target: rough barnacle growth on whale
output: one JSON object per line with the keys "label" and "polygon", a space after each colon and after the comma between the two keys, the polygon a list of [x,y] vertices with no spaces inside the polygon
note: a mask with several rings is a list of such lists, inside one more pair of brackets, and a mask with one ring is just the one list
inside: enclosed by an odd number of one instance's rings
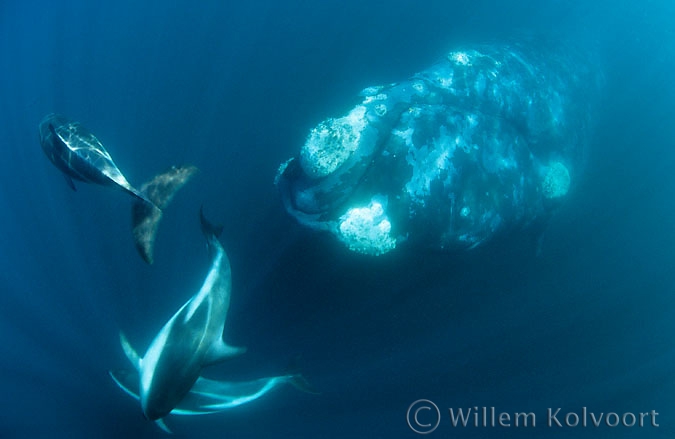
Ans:
{"label": "rough barnacle growth on whale", "polygon": [[300,163],[303,170],[307,175],[316,178],[324,177],[332,173],[351,157],[358,147],[362,132],[367,125],[366,112],[366,106],[358,105],[345,116],[340,118],[330,118],[320,123],[312,129],[300,153]]}
{"label": "rough barnacle growth on whale", "polygon": [[395,248],[396,244],[396,240],[391,236],[391,224],[386,214],[383,206],[381,202],[374,198],[367,206],[350,208],[340,219],[339,230],[341,239],[351,250],[359,253],[377,256],[386,253]]}
{"label": "rough barnacle growth on whale", "polygon": [[554,198],[558,198],[566,195],[570,186],[570,177],[568,169],[560,162],[553,162],[549,167],[544,177],[542,184],[542,191],[545,197],[550,199]]}

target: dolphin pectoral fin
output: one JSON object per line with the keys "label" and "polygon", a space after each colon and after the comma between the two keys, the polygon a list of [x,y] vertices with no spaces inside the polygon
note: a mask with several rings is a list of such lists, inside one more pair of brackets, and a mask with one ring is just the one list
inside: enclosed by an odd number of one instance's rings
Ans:
{"label": "dolphin pectoral fin", "polygon": [[140,190],[135,194],[137,198],[132,205],[132,221],[134,241],[141,256],[147,263],[152,264],[153,260],[153,251],[155,238],[162,215],[162,209],[167,207],[178,190],[182,188],[192,177],[197,171],[197,167],[191,166],[173,167],[166,172],[158,175],[141,186]]}
{"label": "dolphin pectoral fin", "polygon": [[65,174],[64,173],[64,178],[67,184],[73,191],[77,191],[77,189],[71,177]]}
{"label": "dolphin pectoral fin", "polygon": [[220,349],[220,354],[224,360],[225,359],[243,354],[247,351],[247,347],[238,347],[232,346],[222,343],[222,347]]}
{"label": "dolphin pectoral fin", "polygon": [[220,339],[213,343],[210,349],[208,350],[204,359],[204,366],[215,364],[223,361],[229,358],[245,353],[247,349],[244,347],[236,347],[228,345],[221,339]]}
{"label": "dolphin pectoral fin", "polygon": [[142,359],[131,345],[126,337],[121,330],[119,334],[120,339],[120,343],[126,356],[131,363],[137,371],[139,371]]}
{"label": "dolphin pectoral fin", "polygon": [[109,374],[118,386],[129,395],[138,400],[140,399],[139,394],[139,377],[137,373],[133,371],[122,369],[117,370],[110,370]]}
{"label": "dolphin pectoral fin", "polygon": [[169,434],[173,434],[173,433],[168,427],[165,423],[163,418],[161,418],[154,421],[157,426],[164,431]]}

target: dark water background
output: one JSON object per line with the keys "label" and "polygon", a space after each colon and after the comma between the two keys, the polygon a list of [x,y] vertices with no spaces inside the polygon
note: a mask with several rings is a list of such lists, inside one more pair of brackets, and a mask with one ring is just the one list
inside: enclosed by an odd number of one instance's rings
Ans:
{"label": "dark water background", "polygon": [[[389,1],[116,2],[8,0],[0,3],[0,261],[0,437],[158,437],[164,433],[142,417],[139,405],[117,388],[105,371],[128,366],[116,338],[121,328],[142,353],[158,329],[200,287],[208,262],[197,219],[199,205],[225,226],[223,237],[234,271],[233,303],[224,338],[249,349],[246,355],[209,370],[209,376],[248,379],[281,373],[292,356],[301,355],[300,368],[322,395],[306,395],[286,386],[254,403],[225,413],[200,417],[172,417],[167,421],[179,435],[216,438],[329,437],[414,437],[404,418],[409,404],[420,398],[431,399],[443,409],[440,427],[429,437],[673,437],[675,433],[674,303],[675,193],[675,79],[675,8],[672,2],[498,1]],[[285,215],[272,182],[278,164],[298,151],[309,129],[325,117],[343,114],[361,88],[407,78],[458,44],[540,38],[567,41],[591,51],[606,77],[605,95],[598,108],[585,178],[546,232],[541,255],[536,257],[527,234],[502,240],[468,254],[397,253],[374,260],[349,253],[330,238],[305,231]],[[201,169],[199,176],[178,195],[166,216],[158,237],[155,266],[147,267],[135,253],[130,236],[128,196],[85,184],[73,193],[40,150],[36,128],[42,116],[54,110],[81,121],[101,139],[132,183],[138,184],[173,164],[192,163]],[[583,405],[596,412],[659,412],[660,428],[545,428],[547,407],[580,413]],[[451,428],[445,409],[476,406],[537,413],[538,428]]]}

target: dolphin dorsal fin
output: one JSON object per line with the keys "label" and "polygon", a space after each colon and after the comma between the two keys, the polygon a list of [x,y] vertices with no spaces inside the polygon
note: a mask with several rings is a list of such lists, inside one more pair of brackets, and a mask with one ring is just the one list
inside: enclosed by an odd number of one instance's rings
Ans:
{"label": "dolphin dorsal fin", "polygon": [[135,369],[138,371],[140,370],[142,360],[141,358],[131,345],[125,335],[121,330],[119,334],[120,339],[120,343],[126,356]]}
{"label": "dolphin dorsal fin", "polygon": [[244,347],[236,347],[228,345],[221,339],[219,339],[212,344],[210,349],[207,352],[204,359],[204,366],[215,364],[235,356],[243,354],[247,349]]}

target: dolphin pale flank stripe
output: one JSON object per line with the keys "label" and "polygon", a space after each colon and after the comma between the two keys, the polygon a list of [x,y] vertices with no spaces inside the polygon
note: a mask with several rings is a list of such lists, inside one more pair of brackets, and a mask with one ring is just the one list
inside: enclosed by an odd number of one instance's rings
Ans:
{"label": "dolphin pale flank stripe", "polygon": [[137,189],[130,184],[114,162],[111,156],[98,139],[81,124],[56,114],[49,114],[39,124],[40,142],[43,150],[52,163],[63,173],[69,186],[75,191],[74,180],[99,185],[116,187],[133,196],[135,201],[132,207],[133,234],[137,249],[144,260],[149,263],[153,263],[153,249],[156,232],[162,216],[162,211],[170,202],[177,191],[186,184],[196,172],[196,168],[191,166],[181,167],[173,167],[167,171],[158,175]]}
{"label": "dolphin pale flank stripe", "polygon": [[[182,400],[171,410],[170,415],[201,415],[215,413],[236,407],[253,401],[263,396],[278,386],[285,384],[290,384],[301,390],[310,393],[317,393],[312,391],[308,391],[306,386],[298,385],[298,381],[305,381],[300,374],[260,378],[255,380],[239,382],[221,381],[199,377],[194,386]],[[131,370],[122,369],[108,371],[110,375],[117,385],[128,394],[137,400],[140,400],[139,379],[137,373]]]}
{"label": "dolphin pale flank stripe", "polygon": [[[217,229],[209,224],[201,214],[202,230],[207,240],[211,254],[211,265],[205,280],[199,291],[174,314],[158,333],[141,359],[122,334],[120,338],[125,353],[139,373],[139,396],[144,414],[150,419],[155,420],[167,415],[187,394],[199,377],[203,366],[215,363],[243,352],[244,348],[237,348],[226,345],[222,338],[223,331],[230,303],[231,285],[231,272],[229,260],[215,233]],[[126,391],[132,391],[132,386],[120,376],[112,376],[118,384],[123,383]]]}
{"label": "dolphin pale flank stripe", "polygon": [[[289,383],[304,391],[312,392],[300,374],[289,374],[243,382],[233,382],[212,380],[200,376],[203,367],[220,362],[233,356],[243,353],[246,349],[227,345],[222,338],[230,303],[231,289],[231,270],[229,259],[218,238],[221,228],[211,225],[200,212],[201,227],[207,241],[211,257],[210,267],[201,287],[169,320],[157,334],[142,358],[131,345],[124,334],[120,332],[120,343],[127,358],[135,370],[113,370],[109,372],[115,383],[127,393],[140,401],[144,415],[151,420],[160,421],[169,414],[184,415],[198,415],[218,412],[250,402],[264,395],[280,384]],[[159,426],[168,432],[166,425],[162,422]]]}

